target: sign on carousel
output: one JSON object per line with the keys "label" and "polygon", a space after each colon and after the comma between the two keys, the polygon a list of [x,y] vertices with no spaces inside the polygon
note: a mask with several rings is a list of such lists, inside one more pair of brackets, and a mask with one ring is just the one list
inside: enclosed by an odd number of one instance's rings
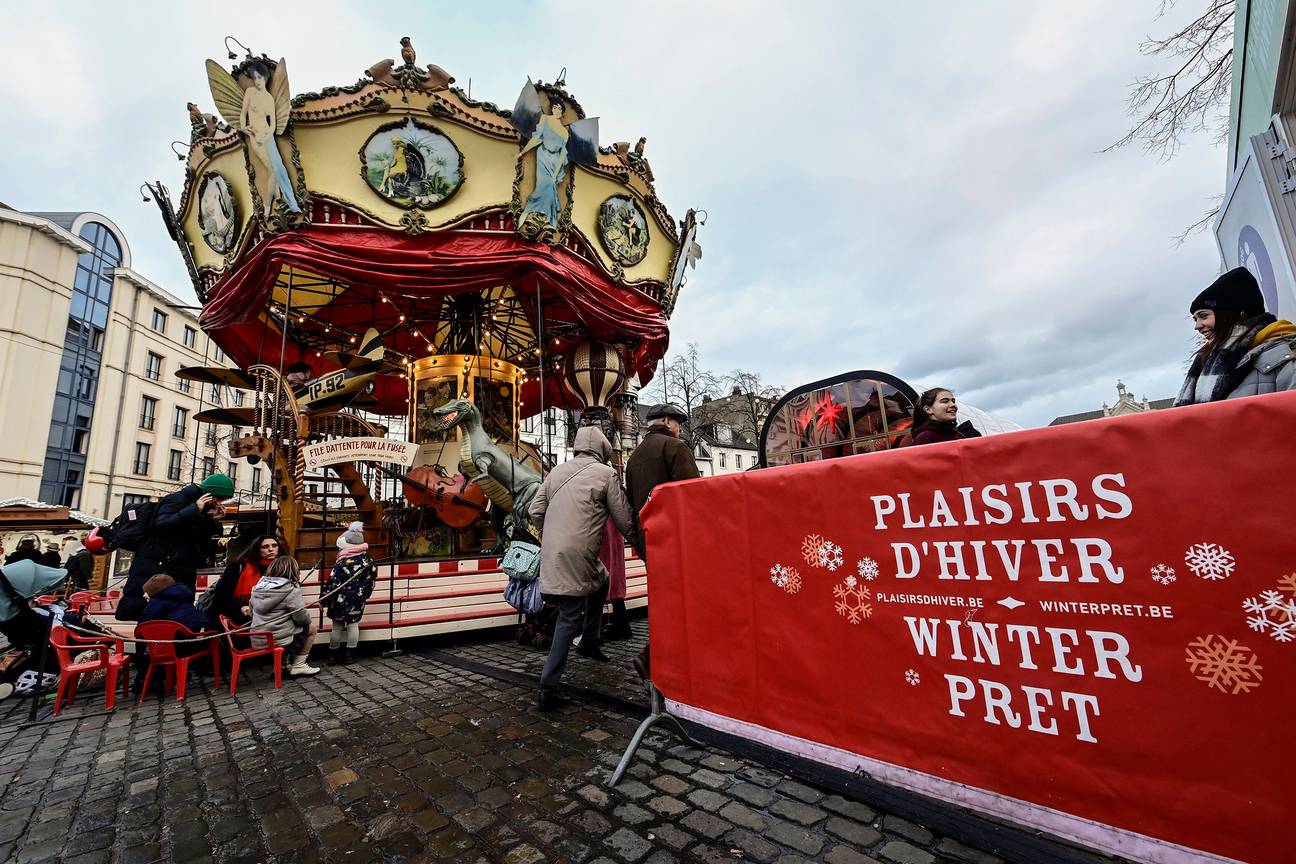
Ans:
{"label": "sign on carousel", "polygon": [[307,469],[347,462],[366,461],[385,463],[396,463],[409,468],[413,463],[420,447],[415,443],[374,437],[340,439],[308,444],[303,447],[303,457]]}
{"label": "sign on carousel", "polygon": [[1289,492],[1277,479],[1296,475],[1296,394],[1279,394],[1050,429],[858,456],[676,484],[658,490],[644,514],[653,579],[651,615],[654,678],[675,715],[1133,859],[1152,862],[1292,860],[1284,831],[1293,799],[1291,773],[1284,770],[1296,680],[1296,538]]}

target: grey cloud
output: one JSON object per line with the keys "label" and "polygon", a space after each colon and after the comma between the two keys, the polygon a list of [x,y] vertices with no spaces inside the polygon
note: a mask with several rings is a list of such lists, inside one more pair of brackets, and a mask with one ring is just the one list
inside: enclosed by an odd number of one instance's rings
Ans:
{"label": "grey cloud", "polygon": [[[161,178],[178,190],[181,170],[165,146],[186,133],[184,102],[209,103],[201,60],[222,55],[220,37],[230,31],[260,51],[289,57],[297,92],[350,82],[409,30],[422,58],[442,64],[478,97],[508,105],[527,75],[550,79],[565,65],[569,87],[613,141],[646,135],[660,198],[679,216],[691,205],[707,208],[702,268],[691,274],[672,322],[673,344],[700,343],[705,363],[717,369],[752,368],[787,386],[866,365],[919,379],[940,376],[974,403],[1030,425],[1100,404],[1118,377],[1152,397],[1173,393],[1192,337],[1181,308],[1218,266],[1213,240],[1203,235],[1176,250],[1169,241],[1224,184],[1223,154],[1202,139],[1165,165],[1134,151],[1098,154],[1126,128],[1122,107],[1128,82],[1147,68],[1136,47],[1147,32],[1173,23],[1154,21],[1155,7],[1117,2],[948,4],[762,3],[759,14],[735,14],[732,3],[668,0],[625,8],[566,0],[492,8],[444,3],[422,9],[396,33],[364,7],[346,3],[223,4],[220,8],[143,2],[122,10],[86,0],[26,10],[22,21],[0,33],[0,53],[12,66],[0,85],[10,135],[0,136],[0,199],[28,209],[95,208],[124,225],[141,272],[186,295],[184,270],[151,205],[141,204],[134,190],[145,179]],[[76,102],[60,111],[33,97],[22,69],[43,68],[54,44],[77,57]],[[628,31],[648,50],[631,58],[621,49]]]}

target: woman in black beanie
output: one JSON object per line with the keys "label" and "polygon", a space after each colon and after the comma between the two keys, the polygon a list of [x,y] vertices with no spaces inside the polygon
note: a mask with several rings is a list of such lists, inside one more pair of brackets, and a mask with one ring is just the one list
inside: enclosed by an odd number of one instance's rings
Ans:
{"label": "woman in black beanie", "polygon": [[1194,299],[1190,307],[1195,329],[1202,337],[1203,343],[1193,356],[1189,371],[1174,404],[1178,406],[1203,403],[1291,389],[1296,385],[1296,326],[1265,311],[1263,296],[1255,279],[1249,271],[1239,267],[1225,273]]}

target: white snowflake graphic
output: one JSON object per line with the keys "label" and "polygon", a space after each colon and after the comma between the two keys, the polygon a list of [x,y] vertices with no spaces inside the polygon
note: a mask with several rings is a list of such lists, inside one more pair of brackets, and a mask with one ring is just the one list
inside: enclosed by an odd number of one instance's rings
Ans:
{"label": "white snowflake graphic", "polygon": [[879,567],[876,561],[869,557],[863,557],[857,561],[856,567],[858,575],[862,578],[869,581],[875,580],[879,574]]}
{"label": "white snowflake graphic", "polygon": [[1281,591],[1272,589],[1263,591],[1256,597],[1246,598],[1243,602],[1243,610],[1248,613],[1247,624],[1253,630],[1260,633],[1266,633],[1279,642],[1289,642],[1296,638],[1296,597],[1290,598],[1284,597]]}
{"label": "white snowflake graphic", "polygon": [[908,669],[905,673],[905,678],[906,682],[913,686],[917,686],[921,680],[919,673],[913,669]]}
{"label": "white snowflake graphic", "polygon": [[1217,544],[1203,542],[1191,546],[1185,553],[1185,563],[1194,574],[1205,580],[1222,580],[1231,575],[1236,565],[1236,561],[1230,552]]}
{"label": "white snowflake graphic", "polygon": [[848,575],[841,583],[833,587],[833,595],[836,601],[834,608],[838,614],[846,617],[849,623],[856,624],[871,616],[871,604],[866,601],[871,599],[871,591],[867,586],[861,585],[853,575]]}
{"label": "white snowflake graphic", "polygon": [[1262,667],[1253,651],[1234,640],[1217,635],[1207,635],[1191,640],[1186,649],[1186,660],[1194,677],[1212,687],[1230,695],[1245,693],[1259,686],[1262,680]]}
{"label": "white snowflake graphic", "polygon": [[801,546],[801,551],[805,562],[811,566],[819,566],[819,552],[821,547],[825,542],[823,537],[817,534],[809,534],[803,540]]}
{"label": "white snowflake graphic", "polygon": [[776,563],[770,568],[771,582],[777,587],[790,594],[796,594],[801,589],[801,578],[797,569]]}
{"label": "white snowflake graphic", "polygon": [[818,552],[818,566],[824,567],[830,571],[835,571],[843,565],[844,561],[842,548],[838,545],[829,541],[825,541],[820,546]]}
{"label": "white snowflake graphic", "polygon": [[1151,575],[1154,582],[1163,585],[1168,585],[1176,581],[1176,574],[1174,569],[1164,564],[1156,564],[1151,569]]}

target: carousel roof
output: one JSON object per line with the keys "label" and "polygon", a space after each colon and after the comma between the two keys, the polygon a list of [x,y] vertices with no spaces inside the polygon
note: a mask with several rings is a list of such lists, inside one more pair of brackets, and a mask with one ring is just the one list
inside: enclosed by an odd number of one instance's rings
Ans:
{"label": "carousel roof", "polygon": [[[214,114],[190,104],[192,138],[183,193],[175,209],[159,183],[158,200],[203,301],[202,325],[240,365],[324,361],[327,351],[350,344],[370,327],[378,328],[391,361],[404,364],[435,353],[475,353],[519,364],[538,378],[544,358],[590,338],[616,344],[631,371],[648,377],[669,342],[668,318],[687,269],[700,256],[693,210],[678,225],[656,195],[644,142],[601,145],[597,118],[589,117],[564,84],[526,81],[512,111],[469,98],[440,66],[417,64],[410,40],[403,40],[401,61],[379,60],[354,84],[292,95],[286,60],[250,55],[230,69],[208,60]],[[378,383],[380,411],[403,413],[407,386],[403,378]],[[555,379],[545,403],[564,404],[565,395]]]}

